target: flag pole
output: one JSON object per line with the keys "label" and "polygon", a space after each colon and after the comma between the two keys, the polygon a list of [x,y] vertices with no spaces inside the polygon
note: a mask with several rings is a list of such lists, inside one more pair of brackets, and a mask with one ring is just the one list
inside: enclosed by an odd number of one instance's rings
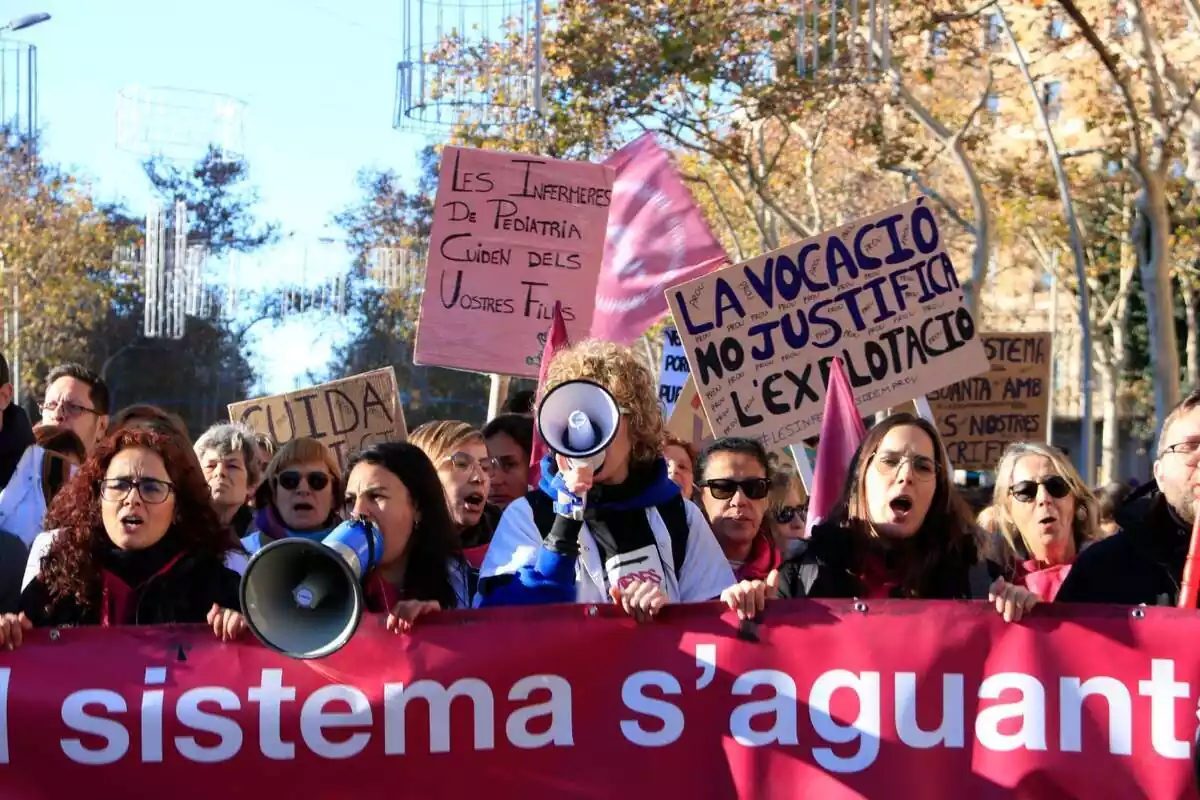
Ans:
{"label": "flag pole", "polygon": [[489,421],[498,415],[508,392],[510,376],[490,373],[490,383],[489,398],[487,420]]}

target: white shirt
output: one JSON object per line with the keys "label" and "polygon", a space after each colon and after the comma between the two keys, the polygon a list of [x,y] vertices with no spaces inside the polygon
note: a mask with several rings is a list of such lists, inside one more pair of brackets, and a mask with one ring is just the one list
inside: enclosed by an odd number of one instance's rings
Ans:
{"label": "white shirt", "polygon": [[[692,502],[684,500],[689,531],[681,577],[676,575],[671,560],[671,536],[657,508],[652,507],[645,510],[660,554],[662,554],[663,586],[671,602],[702,602],[712,600],[736,582],[727,560],[701,511]],[[514,573],[534,561],[544,539],[534,522],[532,511],[526,498],[520,498],[507,507],[489,546],[480,574],[481,579],[495,575]],[[597,544],[585,521],[579,535],[580,553],[576,568],[577,603],[611,602],[607,587],[609,581]]]}
{"label": "white shirt", "polygon": [[[0,493],[0,529],[17,536],[28,548],[42,529],[47,511],[42,480],[43,467],[46,451],[41,446],[31,445],[23,454],[8,484]],[[73,476],[78,468],[72,464],[68,478]]]}

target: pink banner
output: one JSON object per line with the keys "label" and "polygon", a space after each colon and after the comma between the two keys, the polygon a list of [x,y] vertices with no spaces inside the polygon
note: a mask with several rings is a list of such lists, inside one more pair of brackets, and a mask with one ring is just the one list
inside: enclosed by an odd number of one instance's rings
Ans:
{"label": "pink banner", "polygon": [[1193,611],[1058,606],[1039,608],[1029,622],[1007,625],[981,603],[791,601],[771,604],[761,625],[746,624],[710,605],[670,607],[656,622],[639,626],[610,607],[575,606],[448,613],[421,619],[411,637],[387,634],[380,618],[368,618],[348,647],[323,661],[291,661],[252,642],[221,644],[203,629],[70,629],[34,632],[20,650],[0,653],[0,795],[9,800],[79,796],[196,798],[256,796],[305,798],[544,797],[947,798],[1195,798],[1192,769],[1200,692],[1200,617]]}
{"label": "pink banner", "polygon": [[562,302],[564,319],[571,337],[582,338],[591,327],[609,207],[612,199],[613,169],[602,165],[446,146],[443,154],[414,359],[415,363],[536,378],[541,347],[537,337],[549,327],[555,302]]}

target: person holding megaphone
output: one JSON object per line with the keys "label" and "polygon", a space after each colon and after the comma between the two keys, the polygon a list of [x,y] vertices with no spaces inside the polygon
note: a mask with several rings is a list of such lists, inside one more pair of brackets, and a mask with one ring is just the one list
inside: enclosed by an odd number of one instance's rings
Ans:
{"label": "person holding megaphone", "polygon": [[555,455],[543,460],[540,486],[505,510],[483,563],[476,605],[487,606],[565,602],[614,602],[640,620],[653,617],[669,602],[711,601],[735,583],[733,574],[703,515],[669,478],[662,455],[663,429],[654,380],[630,349],[608,342],[587,340],[556,354],[550,363],[536,419],[537,428]]}
{"label": "person holding megaphone", "polygon": [[347,518],[318,542],[297,536],[273,541],[258,551],[246,566],[241,585],[241,599],[248,627],[267,646],[295,658],[320,658],[333,654],[351,639],[365,613],[387,613],[386,628],[397,633],[407,632],[419,616],[436,610],[468,607],[474,586],[436,469],[424,452],[413,444],[396,442],[373,445],[350,458],[343,507]]}

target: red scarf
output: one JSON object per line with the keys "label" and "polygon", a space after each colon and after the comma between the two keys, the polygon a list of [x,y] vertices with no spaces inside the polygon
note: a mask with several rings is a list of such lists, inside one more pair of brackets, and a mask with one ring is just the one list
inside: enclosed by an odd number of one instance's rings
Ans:
{"label": "red scarf", "polygon": [[481,568],[489,546],[489,544],[485,544],[470,548],[463,549],[463,555],[468,564],[473,568],[477,570]]}
{"label": "red scarf", "polygon": [[101,627],[111,627],[115,625],[136,625],[136,615],[138,594],[150,581],[168,572],[182,557],[184,553],[179,553],[171,559],[159,570],[136,587],[131,587],[116,575],[106,570],[101,571],[102,582]]}
{"label": "red scarf", "polygon": [[1066,564],[1042,567],[1035,559],[1017,563],[1014,578],[1014,582],[1037,594],[1046,602],[1054,601],[1071,568],[1071,564]]}
{"label": "red scarf", "polygon": [[888,598],[892,596],[892,592],[899,584],[895,571],[888,568],[882,555],[872,551],[866,556],[861,573],[859,577],[863,586],[863,597],[871,599],[876,598]]}
{"label": "red scarf", "polygon": [[778,568],[782,561],[781,555],[776,547],[772,537],[765,530],[760,530],[753,541],[749,555],[743,565],[735,570],[735,576],[738,581],[747,580],[765,580],[771,571]]}

